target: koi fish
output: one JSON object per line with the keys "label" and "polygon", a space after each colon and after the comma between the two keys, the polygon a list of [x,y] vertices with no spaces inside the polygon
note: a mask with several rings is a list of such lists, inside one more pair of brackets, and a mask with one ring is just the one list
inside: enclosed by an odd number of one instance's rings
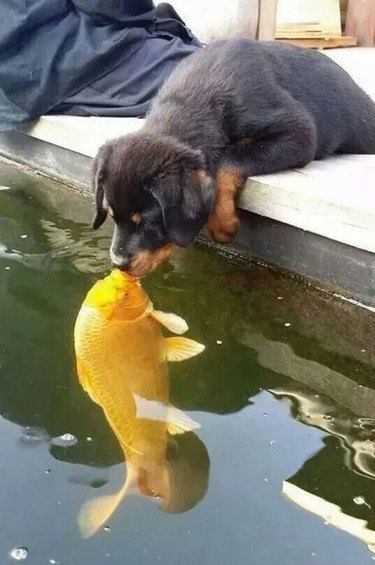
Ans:
{"label": "koi fish", "polygon": [[174,314],[168,314],[155,310],[148,296],[138,280],[123,272],[114,270],[111,274],[96,283],[88,293],[79,312],[74,329],[74,339],[78,374],[81,385],[95,403],[100,405],[123,451],[127,469],[126,479],[121,489],[113,495],[99,497],[84,504],[78,516],[79,527],[83,537],[89,537],[96,533],[111,517],[125,496],[135,494],[164,498],[168,489],[168,477],[166,471],[166,460],[168,441],[171,436],[196,429],[201,427],[184,413],[169,404],[169,379],[167,361],[181,361],[197,355],[204,350],[204,346],[184,337],[164,337],[161,326],[176,334],[183,334],[188,328],[186,321]]}

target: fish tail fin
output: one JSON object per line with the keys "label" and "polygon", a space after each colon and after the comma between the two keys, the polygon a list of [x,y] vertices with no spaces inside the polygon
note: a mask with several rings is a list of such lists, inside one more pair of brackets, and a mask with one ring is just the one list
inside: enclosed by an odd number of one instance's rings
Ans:
{"label": "fish tail fin", "polygon": [[168,409],[167,422],[167,431],[172,435],[177,435],[192,431],[200,428],[200,424],[196,422],[186,414],[180,410],[170,405]]}
{"label": "fish tail fin", "polygon": [[114,513],[126,495],[135,494],[134,483],[135,485],[135,473],[129,470],[126,480],[122,488],[116,494],[100,496],[85,502],[79,512],[77,521],[82,538],[86,539],[97,533],[108,521]]}

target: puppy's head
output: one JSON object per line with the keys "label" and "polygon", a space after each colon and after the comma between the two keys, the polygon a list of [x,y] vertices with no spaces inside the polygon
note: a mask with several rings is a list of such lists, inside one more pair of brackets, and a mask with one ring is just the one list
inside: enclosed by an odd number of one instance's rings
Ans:
{"label": "puppy's head", "polygon": [[192,149],[170,136],[158,136],[146,131],[128,135],[105,144],[99,151],[94,161],[93,172],[93,183],[95,192],[96,212],[93,222],[93,228],[97,229],[102,225],[109,213],[113,218],[115,225],[111,249],[111,259],[114,266],[128,271],[134,276],[143,276],[154,269],[168,257],[174,246],[189,246],[205,224],[214,204],[215,192],[213,180],[206,172],[204,158],[201,151]]}

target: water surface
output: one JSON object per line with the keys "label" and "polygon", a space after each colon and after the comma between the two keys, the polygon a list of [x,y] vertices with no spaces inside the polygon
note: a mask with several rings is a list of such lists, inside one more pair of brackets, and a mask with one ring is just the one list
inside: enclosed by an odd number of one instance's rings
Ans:
{"label": "water surface", "polygon": [[72,340],[74,321],[83,297],[95,280],[108,272],[109,225],[100,234],[90,231],[91,202],[49,181],[27,176],[1,165],[0,176],[0,198],[0,563],[12,562],[10,552],[16,548],[27,548],[26,564],[60,563],[70,565],[136,564],[205,564],[300,565],[334,565],[371,564],[375,555],[375,397],[374,314],[330,298],[296,282],[255,265],[244,271],[203,249],[195,248],[178,254],[144,283],[157,308],[182,315],[189,322],[189,337],[206,344],[206,351],[195,359],[170,366],[172,403],[202,425],[195,436],[187,434],[181,445],[181,455],[197,483],[182,485],[186,492],[200,492],[189,512],[168,514],[151,500],[134,496],[124,501],[106,528],[89,540],[81,540],[76,521],[81,504],[96,494],[114,493],[122,484],[124,475],[123,454],[100,408],[89,399],[77,381]]}

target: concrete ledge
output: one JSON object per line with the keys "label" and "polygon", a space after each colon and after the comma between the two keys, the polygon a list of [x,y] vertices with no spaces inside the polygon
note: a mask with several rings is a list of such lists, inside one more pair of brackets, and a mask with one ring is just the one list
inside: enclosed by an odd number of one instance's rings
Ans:
{"label": "concrete ledge", "polygon": [[108,140],[136,131],[142,127],[144,120],[135,118],[114,118],[92,117],[60,116],[43,116],[35,123],[30,126],[24,127],[19,130],[22,133],[31,137],[75,152],[88,157],[94,157],[99,147]]}
{"label": "concrete ledge", "polygon": [[[293,170],[271,175],[250,178],[239,200],[239,208],[370,252],[375,252],[375,155],[349,155],[336,157],[313,163],[303,169]],[[22,133],[11,133],[0,136],[0,151],[8,157],[14,156],[22,160],[23,147],[29,146],[27,163],[50,175],[59,177],[71,183],[77,183],[84,189],[88,187],[90,160],[105,141],[140,129],[143,123],[141,119],[111,118],[90,118],[55,116],[42,117],[34,126],[23,128]],[[31,146],[27,138],[34,140]],[[65,156],[61,149],[68,151]]]}
{"label": "concrete ledge", "polygon": [[[250,178],[239,200],[244,220],[237,242],[233,247],[233,252],[257,257],[316,281],[331,284],[372,305],[375,305],[374,275],[375,227],[375,155],[364,156],[355,155],[335,157],[311,164],[306,168],[277,174]],[[0,154],[29,166],[45,174],[89,192],[89,174],[91,161],[98,149],[105,141],[140,129],[144,123],[142,119],[57,116],[44,116],[37,123],[16,131],[0,135]],[[375,49],[339,49],[326,52],[349,72],[365,91],[375,100],[375,74],[368,71],[375,66]],[[346,274],[349,259],[350,272]]]}
{"label": "concrete ledge", "polygon": [[255,177],[249,180],[240,200],[240,207],[250,212],[255,213],[360,249],[375,252],[375,156],[352,155],[335,157],[319,162],[314,162],[303,169],[287,171],[279,174]]}

